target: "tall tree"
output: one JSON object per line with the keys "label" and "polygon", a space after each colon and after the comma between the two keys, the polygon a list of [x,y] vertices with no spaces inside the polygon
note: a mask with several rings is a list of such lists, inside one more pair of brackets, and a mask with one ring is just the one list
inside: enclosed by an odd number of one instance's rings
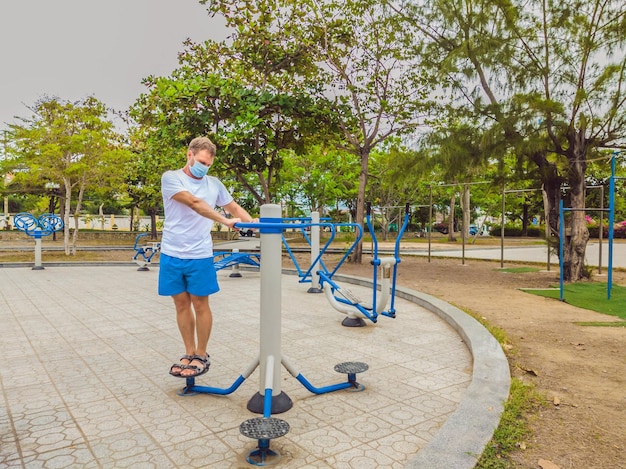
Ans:
{"label": "tall tree", "polygon": [[[170,139],[172,146],[184,144],[196,135],[208,135],[215,140],[219,153],[218,163],[226,171],[234,173],[238,181],[253,194],[258,203],[270,203],[275,198],[277,177],[286,152],[303,153],[308,141],[334,119],[323,99],[317,92],[319,86],[312,73],[316,68],[305,44],[300,43],[292,34],[298,13],[293,10],[289,14],[271,9],[271,3],[264,0],[237,5],[235,15],[225,15],[232,34],[228,41],[216,42],[211,40],[198,44],[187,41],[185,49],[179,56],[180,67],[168,77],[149,77],[145,80],[150,92],[139,99],[133,111],[133,117],[143,125],[153,129],[156,137]],[[210,8],[213,13],[219,12],[223,2],[212,2]]]}
{"label": "tall tree", "polygon": [[[114,130],[112,122],[107,119],[107,111],[104,105],[93,96],[76,102],[67,102],[54,98],[44,98],[31,107],[32,117],[22,119],[22,124],[10,124],[10,136],[12,140],[10,165],[17,170],[15,180],[31,187],[41,187],[48,183],[58,184],[63,198],[64,242],[65,254],[75,254],[78,231],[78,219],[85,190],[91,185],[116,185],[115,178],[121,178],[120,170],[128,154],[120,145],[120,137]],[[73,214],[74,221],[74,232],[70,241],[70,218]],[[75,198],[72,211],[72,202]]]}
{"label": "tall tree", "polygon": [[492,132],[500,134],[520,158],[528,158],[537,165],[547,198],[547,218],[553,235],[558,237],[558,203],[563,182],[568,184],[571,208],[575,209],[570,220],[571,235],[564,240],[565,280],[577,280],[585,275],[584,262],[588,232],[585,225],[585,175],[588,158],[599,148],[624,146],[626,138],[626,55],[626,16],[622,0],[566,0],[555,2],[549,0],[475,1],[436,0],[423,4],[408,2],[402,9],[409,21],[427,40],[426,52],[433,67],[441,72],[441,81],[465,107],[482,116]]}
{"label": "tall tree", "polygon": [[[371,151],[391,136],[399,136],[413,132],[423,121],[427,88],[423,85],[424,75],[408,45],[410,41],[396,15],[385,2],[374,0],[325,1],[265,0],[258,2],[242,2],[235,0],[218,0],[211,3],[213,13],[223,15],[229,23],[252,37],[263,38],[269,33],[283,30],[288,31],[302,53],[309,57],[307,63],[315,67],[311,70],[319,87],[316,91],[320,100],[331,99],[332,116],[337,120],[343,139],[340,148],[359,157],[360,168],[355,221],[363,225],[366,188],[369,174],[368,165]],[[362,246],[358,245],[351,259],[360,264],[362,256]],[[267,20],[261,32],[251,26],[256,27],[261,19]]]}
{"label": "tall tree", "polygon": [[372,176],[369,182],[366,194],[367,199],[380,208],[382,221],[381,226],[382,238],[386,241],[390,225],[395,224],[398,229],[403,223],[404,209],[407,203],[411,205],[419,205],[418,200],[419,186],[410,178],[399,177],[395,169],[396,162],[407,158],[406,154],[413,154],[397,143],[389,146],[385,145],[371,154],[370,168]]}
{"label": "tall tree", "polygon": [[[328,71],[325,92],[333,96],[335,109],[344,137],[343,148],[357,155],[360,160],[359,186],[356,204],[356,222],[363,225],[366,189],[368,183],[370,155],[375,148],[390,138],[397,138],[414,132],[424,122],[429,102],[427,98],[427,78],[419,63],[419,56],[413,54],[408,46],[411,40],[395,12],[384,2],[374,0],[350,1],[311,2],[312,27],[319,39],[319,52],[324,69]],[[360,263],[362,258],[362,245],[358,245],[351,258],[353,262]]]}

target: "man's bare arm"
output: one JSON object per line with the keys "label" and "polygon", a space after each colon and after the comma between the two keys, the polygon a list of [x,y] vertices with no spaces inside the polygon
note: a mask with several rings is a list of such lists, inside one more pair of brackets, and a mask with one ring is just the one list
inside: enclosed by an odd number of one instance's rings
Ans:
{"label": "man's bare arm", "polygon": [[219,212],[215,210],[203,200],[194,196],[189,191],[182,191],[175,194],[172,198],[178,202],[183,204],[189,207],[201,216],[205,217],[229,227],[233,228],[236,223],[242,221],[240,218],[228,218]]}
{"label": "man's bare arm", "polygon": [[254,222],[254,220],[243,207],[240,206],[237,202],[233,200],[228,204],[223,207],[228,213],[244,222]]}

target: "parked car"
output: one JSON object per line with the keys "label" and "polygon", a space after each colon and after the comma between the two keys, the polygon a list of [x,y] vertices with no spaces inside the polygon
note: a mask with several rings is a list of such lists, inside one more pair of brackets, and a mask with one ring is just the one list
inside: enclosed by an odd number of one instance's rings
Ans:
{"label": "parked car", "polygon": [[254,235],[254,231],[251,229],[249,228],[239,229],[239,236],[242,237],[253,237]]}
{"label": "parked car", "polygon": [[469,227],[469,235],[472,236],[476,236],[478,233],[478,229],[475,224],[471,224]]}
{"label": "parked car", "polygon": [[433,230],[437,231],[443,234],[448,234],[448,225],[443,223],[435,223],[433,226]]}

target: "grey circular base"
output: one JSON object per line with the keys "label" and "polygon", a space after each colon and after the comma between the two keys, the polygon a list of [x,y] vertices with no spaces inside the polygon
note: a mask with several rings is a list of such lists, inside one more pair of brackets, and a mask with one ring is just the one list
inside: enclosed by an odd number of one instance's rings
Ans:
{"label": "grey circular base", "polygon": [[355,318],[347,317],[342,321],[342,325],[346,327],[365,327],[366,323],[365,322],[362,318]]}
{"label": "grey circular base", "polygon": [[[290,397],[286,393],[282,392],[277,396],[272,396],[271,414],[279,414],[288,411],[293,407],[293,403]],[[260,414],[264,414],[264,396],[257,392],[248,402],[247,409],[254,413]]]}

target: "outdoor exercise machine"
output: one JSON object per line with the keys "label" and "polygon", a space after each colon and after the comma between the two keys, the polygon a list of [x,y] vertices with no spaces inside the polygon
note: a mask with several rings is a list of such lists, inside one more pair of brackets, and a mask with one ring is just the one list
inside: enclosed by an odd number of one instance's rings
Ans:
{"label": "outdoor exercise machine", "polygon": [[230,267],[232,271],[229,277],[238,278],[242,277],[239,267],[242,264],[248,265],[253,267],[260,268],[260,254],[256,253],[241,253],[238,249],[234,249],[230,252],[225,251],[215,252],[214,255],[214,266],[216,271],[218,271]]}
{"label": "outdoor exercise machine", "polygon": [[143,238],[149,236],[149,233],[141,233],[136,236],[133,248],[135,250],[135,254],[132,260],[139,266],[138,271],[148,271],[153,257],[160,251],[160,242],[153,242],[143,243]]}
{"label": "outdoor exercise machine", "polygon": [[186,378],[186,385],[178,395],[187,396],[202,393],[225,395],[234,392],[259,366],[260,370],[259,391],[248,401],[247,409],[263,416],[244,421],[240,426],[240,433],[245,436],[257,440],[257,448],[249,453],[247,460],[250,464],[262,466],[276,463],[280,458],[280,454],[270,449],[270,440],[283,436],[289,432],[289,425],[286,421],[271,416],[287,411],[293,406],[293,402],[285,392],[281,390],[281,365],[308,390],[315,394],[322,394],[345,389],[361,390],[365,388],[356,381],[356,374],[368,370],[368,365],[361,362],[345,362],[334,366],[335,371],[348,375],[348,381],[323,387],[314,387],[281,353],[281,339],[282,251],[281,247],[283,230],[295,227],[293,223],[283,223],[281,216],[281,206],[273,204],[266,204],[261,207],[261,215],[259,223],[237,223],[235,227],[259,229],[261,238],[260,273],[260,346],[259,355],[227,389],[196,385],[194,377]]}
{"label": "outdoor exercise machine", "polygon": [[[372,238],[373,247],[371,263],[373,267],[372,284],[372,295],[371,302],[367,303],[345,287],[340,286],[333,278],[340,267],[350,254],[360,239],[355,242],[332,271],[324,268],[317,271],[321,286],[329,302],[333,308],[347,316],[341,323],[347,327],[363,327],[365,323],[364,319],[368,319],[375,324],[379,315],[396,318],[395,297],[397,269],[400,260],[399,253],[401,239],[408,225],[410,216],[409,203],[405,207],[405,214],[403,223],[399,231],[395,242],[393,256],[380,257],[378,251],[378,242],[371,219],[371,206],[368,202],[366,212],[366,223]],[[379,268],[380,270],[380,293],[378,292],[379,288]],[[319,256],[323,254],[326,249],[322,249]],[[389,309],[385,310],[389,303]]]}
{"label": "outdoor exercise machine", "polygon": [[[317,274],[318,266],[328,273],[328,269],[324,263],[322,257],[328,250],[335,238],[336,232],[342,228],[346,228],[357,233],[356,238],[333,271],[333,274],[348,257],[362,238],[362,229],[360,225],[356,223],[330,223],[328,218],[321,219],[318,212],[312,212],[310,217],[284,219],[294,222],[294,226],[301,231],[310,248],[311,261],[308,269],[304,270],[300,267],[299,263],[284,234],[283,233],[282,240],[283,244],[295,267],[300,279],[300,283],[313,283],[308,293],[322,293],[320,278]],[[320,250],[320,227],[327,228],[330,234],[329,238]],[[310,232],[310,237],[307,231],[307,227]]]}
{"label": "outdoor exercise machine", "polygon": [[25,233],[29,236],[35,239],[35,260],[33,270],[43,270],[42,261],[42,237],[51,235],[54,232],[62,230],[64,226],[63,220],[59,216],[52,214],[43,214],[37,218],[33,215],[29,213],[18,213],[14,218],[14,226],[19,230]]}

